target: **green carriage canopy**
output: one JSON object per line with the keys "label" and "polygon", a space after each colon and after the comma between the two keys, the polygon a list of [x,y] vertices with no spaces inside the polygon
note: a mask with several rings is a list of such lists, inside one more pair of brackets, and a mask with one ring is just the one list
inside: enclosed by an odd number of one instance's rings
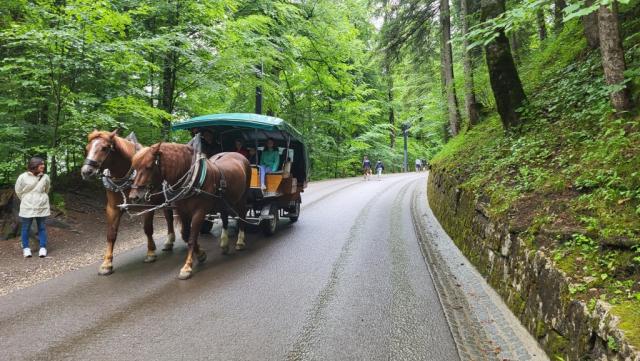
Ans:
{"label": "green carriage canopy", "polygon": [[300,132],[281,118],[250,113],[226,113],[222,114],[214,114],[199,116],[184,121],[173,123],[172,130],[187,130],[195,128],[211,128],[217,131],[217,135],[229,135],[233,137],[240,135],[246,140],[263,141],[270,137],[282,142],[287,141],[291,141],[291,147],[295,152],[293,164],[293,172],[299,182],[303,182],[307,180],[309,172],[309,161],[302,135]]}
{"label": "green carriage canopy", "polygon": [[294,139],[302,143],[302,134],[292,126],[280,118],[275,117],[249,113],[228,113],[224,114],[215,114],[205,115],[189,119],[185,121],[179,122],[172,125],[172,130],[187,129],[205,127],[211,127],[228,126],[242,128],[249,128],[270,131],[281,131],[288,134]]}

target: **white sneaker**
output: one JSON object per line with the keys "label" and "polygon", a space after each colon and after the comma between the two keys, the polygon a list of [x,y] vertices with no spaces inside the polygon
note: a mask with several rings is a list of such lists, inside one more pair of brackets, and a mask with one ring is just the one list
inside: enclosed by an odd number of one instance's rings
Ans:
{"label": "white sneaker", "polygon": [[46,248],[40,248],[39,253],[39,257],[41,257],[42,258],[47,256],[47,252]]}
{"label": "white sneaker", "polygon": [[32,254],[30,248],[24,248],[23,250],[23,254],[24,258],[28,258],[32,257]]}

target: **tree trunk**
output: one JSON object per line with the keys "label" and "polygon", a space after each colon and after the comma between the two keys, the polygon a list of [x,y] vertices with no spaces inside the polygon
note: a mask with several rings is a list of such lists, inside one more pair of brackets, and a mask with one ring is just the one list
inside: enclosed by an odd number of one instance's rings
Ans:
{"label": "tree trunk", "polygon": [[[176,56],[175,51],[168,51],[165,55],[163,62],[163,75],[161,91],[160,108],[169,114],[173,114],[174,102],[175,82],[176,78],[175,61]],[[169,133],[171,124],[169,120],[163,118],[163,124],[161,132],[163,140],[167,140]]]}
{"label": "tree trunk", "polygon": [[389,106],[389,110],[388,121],[391,127],[390,134],[390,148],[394,148],[396,143],[395,120],[395,114],[393,104],[394,97],[393,96],[393,79],[391,71],[391,67],[389,63],[385,61],[384,67],[384,71],[386,75],[387,79],[387,99]]}
{"label": "tree trunk", "polygon": [[544,10],[541,6],[540,8],[537,9],[536,14],[537,23],[538,27],[538,31],[539,39],[542,41],[546,39],[547,35]]}
{"label": "tree trunk", "polygon": [[[592,49],[596,49],[599,47],[598,22],[598,13],[597,11],[582,17],[582,21],[584,29],[584,33],[588,46]],[[585,0],[585,6],[589,6],[593,5],[593,0]]]}
{"label": "tree trunk", "polygon": [[554,0],[554,29],[556,33],[559,33],[563,28],[563,11],[566,6],[567,6],[565,0]]}
{"label": "tree trunk", "polygon": [[[521,124],[521,118],[517,111],[522,106],[526,100],[525,94],[512,56],[510,51],[509,42],[502,29],[497,37],[485,46],[486,60],[492,89],[496,103],[497,109],[502,121],[504,128],[508,130]],[[505,0],[482,0],[482,20],[483,22],[494,18],[505,12]]]}
{"label": "tree trunk", "polygon": [[509,36],[511,36],[510,37],[509,41],[513,59],[515,63],[516,64],[520,64],[520,54],[519,56],[520,50],[520,44],[517,37],[516,31],[512,31]]}
{"label": "tree trunk", "polygon": [[469,25],[467,0],[460,0],[460,8],[462,20],[463,40],[463,65],[465,85],[465,106],[469,119],[469,129],[479,122],[479,112],[475,95],[474,86],[473,71],[472,58],[468,47],[469,45],[466,36],[468,33]]}
{"label": "tree trunk", "polygon": [[[395,115],[393,106],[391,105],[389,108],[389,122],[392,127],[391,126],[390,135],[390,147],[392,150],[395,146],[396,141],[395,126]],[[389,91],[389,97],[390,103],[393,99],[393,96],[391,91]]]}
{"label": "tree trunk", "polygon": [[[169,50],[164,54],[163,61],[163,66],[162,83],[160,91],[160,108],[171,115],[174,109],[174,104],[177,75],[177,71],[176,67],[178,63],[178,58],[179,56],[175,50]],[[167,24],[170,29],[174,28],[179,24],[180,2],[177,0],[174,11],[169,11]],[[163,140],[167,140],[170,132],[171,124],[170,120],[166,119],[163,119],[161,133]],[[177,46],[179,44],[173,44]]]}
{"label": "tree trunk", "polygon": [[458,103],[454,83],[453,62],[452,55],[450,21],[450,17],[449,0],[440,0],[440,7],[441,39],[442,45],[442,56],[441,56],[444,79],[444,83],[447,101],[447,108],[450,131],[452,136],[457,135],[460,129],[460,116],[458,108]]}
{"label": "tree trunk", "polygon": [[611,7],[605,6],[600,6],[598,13],[598,21],[600,45],[603,66],[606,83],[609,85],[619,85],[623,88],[610,94],[611,102],[616,111],[621,112],[630,110],[632,106],[629,89],[624,82],[624,72],[626,68],[624,53],[620,36],[617,14],[617,2],[612,2]]}

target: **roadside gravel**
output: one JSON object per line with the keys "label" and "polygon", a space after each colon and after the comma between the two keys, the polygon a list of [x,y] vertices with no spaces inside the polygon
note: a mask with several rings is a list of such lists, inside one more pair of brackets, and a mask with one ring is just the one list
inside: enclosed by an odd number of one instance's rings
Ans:
{"label": "roadside gravel", "polygon": [[[29,258],[23,258],[19,237],[0,242],[0,296],[19,290],[61,275],[67,272],[102,260],[103,253],[106,247],[106,223],[103,207],[104,201],[89,200],[84,196],[72,194],[65,197],[66,204],[72,205],[72,209],[68,209],[66,217],[48,226],[48,258],[37,258],[38,243],[36,239],[31,239],[31,247],[36,256]],[[146,244],[146,238],[143,231],[141,218],[131,218],[127,215],[123,215],[114,253],[116,258],[118,254],[133,248]],[[156,215],[154,222],[155,235],[156,243],[166,235],[166,224],[162,215]]]}

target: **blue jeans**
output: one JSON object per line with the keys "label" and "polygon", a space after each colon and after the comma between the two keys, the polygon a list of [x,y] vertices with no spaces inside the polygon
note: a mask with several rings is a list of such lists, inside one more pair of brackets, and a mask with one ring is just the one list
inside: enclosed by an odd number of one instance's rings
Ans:
{"label": "blue jeans", "polygon": [[268,167],[263,165],[258,165],[258,166],[260,170],[260,181],[261,187],[263,187],[265,186],[266,174],[271,172],[271,168]]}
{"label": "blue jeans", "polygon": [[46,248],[47,240],[47,234],[45,224],[46,217],[34,217],[30,218],[20,217],[22,226],[21,230],[22,248],[29,248],[29,231],[33,220],[35,219],[37,224],[40,248]]}

